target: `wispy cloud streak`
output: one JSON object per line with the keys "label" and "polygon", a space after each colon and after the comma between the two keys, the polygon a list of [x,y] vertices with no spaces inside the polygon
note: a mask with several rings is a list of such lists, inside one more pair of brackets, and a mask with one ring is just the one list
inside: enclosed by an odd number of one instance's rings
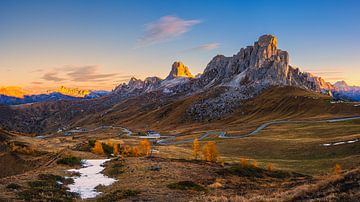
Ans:
{"label": "wispy cloud streak", "polygon": [[145,25],[145,31],[144,36],[139,39],[136,45],[136,48],[143,47],[160,43],[166,42],[178,37],[186,33],[195,25],[201,23],[201,20],[186,20],[179,18],[175,16],[163,16],[158,20]]}
{"label": "wispy cloud streak", "polygon": [[209,51],[219,48],[220,44],[221,43],[209,43],[205,44],[202,44],[202,45],[191,48],[181,51],[181,52],[185,52],[200,51]]}

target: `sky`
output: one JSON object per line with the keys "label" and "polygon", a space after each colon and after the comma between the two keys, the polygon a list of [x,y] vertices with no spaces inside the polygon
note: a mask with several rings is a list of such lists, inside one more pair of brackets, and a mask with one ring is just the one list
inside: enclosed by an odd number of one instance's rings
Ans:
{"label": "sky", "polygon": [[352,85],[360,85],[360,0],[294,0],[250,1],[210,0],[204,1],[176,0],[118,0],[114,1],[84,0],[0,0],[0,86],[19,86],[30,89],[49,89],[62,85],[73,87],[109,90],[126,81],[133,76],[143,79],[148,76],[166,77],[174,61],[181,61],[190,68],[192,74],[202,73],[208,62],[217,54],[231,56],[235,54],[243,47],[251,45],[263,34],[274,34],[278,40],[278,47],[289,52],[291,64],[305,71],[311,72],[331,82],[343,80]]}

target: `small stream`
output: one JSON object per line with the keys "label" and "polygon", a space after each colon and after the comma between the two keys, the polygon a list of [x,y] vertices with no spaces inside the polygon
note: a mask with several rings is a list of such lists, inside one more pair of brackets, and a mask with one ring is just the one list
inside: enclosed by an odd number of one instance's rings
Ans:
{"label": "small stream", "polygon": [[99,185],[109,186],[110,185],[116,181],[115,179],[107,177],[101,173],[104,169],[102,165],[106,162],[112,160],[110,159],[89,159],[83,161],[83,167],[79,169],[71,169],[67,171],[72,172],[76,172],[80,173],[80,176],[76,176],[72,177],[74,180],[74,184],[69,185],[70,191],[78,193],[82,199],[93,198],[102,193],[95,190],[95,188]]}

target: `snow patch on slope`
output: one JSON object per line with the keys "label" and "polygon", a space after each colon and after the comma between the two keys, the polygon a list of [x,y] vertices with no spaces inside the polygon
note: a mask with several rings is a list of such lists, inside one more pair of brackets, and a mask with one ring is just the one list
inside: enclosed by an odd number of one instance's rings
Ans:
{"label": "snow patch on slope", "polygon": [[76,172],[80,173],[80,176],[71,177],[74,179],[74,184],[69,185],[70,191],[78,193],[82,199],[93,198],[102,193],[95,190],[95,186],[101,185],[108,186],[115,182],[116,180],[112,178],[110,178],[106,176],[101,173],[104,169],[102,165],[106,162],[110,160],[111,159],[93,159],[91,160],[85,160],[84,159],[83,164],[85,167],[78,169],[72,169],[67,171],[72,172]]}

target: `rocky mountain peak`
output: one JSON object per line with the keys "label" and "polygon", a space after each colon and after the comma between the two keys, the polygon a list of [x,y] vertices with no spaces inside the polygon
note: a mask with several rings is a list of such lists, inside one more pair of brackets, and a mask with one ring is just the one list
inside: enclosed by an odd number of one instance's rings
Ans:
{"label": "rocky mountain peak", "polygon": [[193,76],[190,72],[188,67],[183,64],[182,62],[178,61],[177,61],[173,63],[172,68],[169,74],[166,79],[167,80],[168,80],[180,77],[193,78]]}
{"label": "rocky mountain peak", "polygon": [[85,90],[76,88],[70,88],[63,86],[61,86],[55,91],[54,92],[62,93],[61,94],[70,96],[75,97],[84,97],[90,94],[90,91],[89,90]]}
{"label": "rocky mountain peak", "polygon": [[336,81],[338,82],[334,83],[334,88],[339,91],[350,91],[353,89],[344,81]]}
{"label": "rocky mountain peak", "polygon": [[270,35],[263,35],[259,37],[258,42],[257,42],[260,47],[273,47],[277,48],[277,38],[275,36],[268,34]]}
{"label": "rocky mountain peak", "polygon": [[29,94],[29,93],[20,87],[16,86],[7,86],[5,87],[0,87],[0,95],[11,96],[11,97],[22,98],[26,95]]}

